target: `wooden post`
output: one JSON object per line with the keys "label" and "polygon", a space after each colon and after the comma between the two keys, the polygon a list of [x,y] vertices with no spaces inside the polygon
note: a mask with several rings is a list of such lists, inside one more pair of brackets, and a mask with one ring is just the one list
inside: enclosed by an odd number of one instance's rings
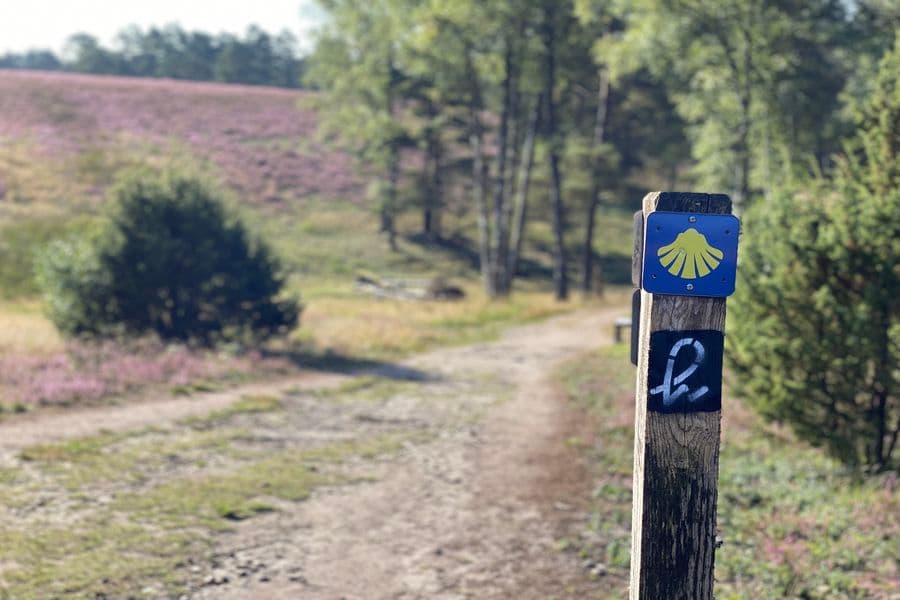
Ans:
{"label": "wooden post", "polygon": [[[725,320],[725,298],[653,294],[641,291],[636,398],[630,598],[634,600],[711,600],[713,596],[713,574],[716,543],[716,508],[721,406],[721,351]],[[651,334],[658,364],[660,351],[669,356],[666,380],[666,401],[673,397],[703,395],[703,383],[716,384],[697,380],[700,362],[712,363],[707,372],[719,377],[717,403],[676,412],[657,411],[650,404],[662,386],[650,390]],[[655,192],[644,197],[640,233],[646,238],[647,217],[654,211],[731,214],[731,201],[724,195]],[[686,357],[689,368],[672,366]],[[636,240],[635,254],[642,251],[642,241]],[[700,335],[709,342],[705,348],[699,344]],[[635,281],[639,284],[640,273],[634,272]]]}

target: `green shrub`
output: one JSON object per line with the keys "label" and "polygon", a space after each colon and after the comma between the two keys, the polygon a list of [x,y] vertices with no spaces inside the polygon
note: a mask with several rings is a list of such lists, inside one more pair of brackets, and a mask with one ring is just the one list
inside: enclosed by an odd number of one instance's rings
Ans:
{"label": "green shrub", "polygon": [[9,299],[35,296],[39,292],[34,275],[34,268],[36,257],[45,246],[65,233],[69,225],[65,219],[57,217],[34,217],[7,221],[0,225],[0,296]]}
{"label": "green shrub", "polygon": [[161,338],[210,344],[227,339],[250,339],[259,341],[284,332],[297,325],[300,308],[295,300],[279,300],[284,283],[278,263],[264,243],[252,240],[245,226],[228,214],[209,187],[194,178],[170,174],[159,176],[144,174],[129,177],[116,188],[114,208],[105,224],[96,231],[53,243],[38,261],[38,277],[51,317],[61,331],[69,335],[158,334]]}
{"label": "green shrub", "polygon": [[800,437],[824,447],[847,464],[889,469],[900,429],[900,82],[900,42],[896,50],[884,59],[874,92],[859,122],[859,131],[832,179],[812,181],[805,191],[781,192],[746,216],[740,270],[740,283],[733,302],[729,341],[731,367],[737,376],[738,391],[767,418],[788,422]]}
{"label": "green shrub", "polygon": [[71,234],[53,242],[38,256],[36,264],[36,282],[43,293],[46,309],[51,319],[62,333],[69,335],[88,333],[98,333],[102,330],[108,330],[109,320],[113,312],[111,305],[111,284],[110,273],[103,270],[99,256],[99,246],[103,238],[103,232],[96,227],[79,234]]}

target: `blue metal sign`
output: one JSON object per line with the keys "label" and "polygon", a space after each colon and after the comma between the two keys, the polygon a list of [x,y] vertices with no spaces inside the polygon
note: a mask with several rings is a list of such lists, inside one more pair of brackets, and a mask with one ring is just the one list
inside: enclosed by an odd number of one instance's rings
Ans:
{"label": "blue metal sign", "polygon": [[689,296],[712,297],[725,297],[734,293],[740,221],[732,215],[722,215],[656,211],[648,216],[646,222],[642,272],[642,288],[649,293]]}

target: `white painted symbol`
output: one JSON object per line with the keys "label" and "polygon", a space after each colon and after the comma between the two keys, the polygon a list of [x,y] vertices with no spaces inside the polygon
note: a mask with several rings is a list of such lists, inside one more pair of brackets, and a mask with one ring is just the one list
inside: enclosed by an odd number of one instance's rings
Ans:
{"label": "white painted symbol", "polygon": [[[692,392],[688,386],[683,382],[691,376],[701,365],[705,356],[705,348],[699,341],[687,336],[674,344],[670,351],[663,383],[659,386],[650,390],[651,395],[662,394],[664,406],[671,406],[687,393],[688,402],[696,402],[709,392],[709,388],[704,386]],[[685,346],[692,346],[695,353],[693,362],[683,371],[673,378],[676,358]],[[672,386],[676,386],[674,392]]]}

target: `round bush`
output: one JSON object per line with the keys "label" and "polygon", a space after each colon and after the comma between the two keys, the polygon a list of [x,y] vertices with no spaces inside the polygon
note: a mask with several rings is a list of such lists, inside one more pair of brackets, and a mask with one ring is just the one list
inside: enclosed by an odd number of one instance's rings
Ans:
{"label": "round bush", "polygon": [[155,176],[144,174],[128,178],[116,189],[114,207],[109,219],[95,232],[53,243],[38,261],[38,279],[45,296],[50,316],[62,332],[72,335],[85,334],[98,335],[155,333],[164,339],[196,342],[208,345],[225,340],[263,340],[296,327],[301,309],[296,299],[279,299],[285,283],[278,262],[264,243],[252,239],[243,224],[228,213],[211,189],[195,178],[178,175]]}

